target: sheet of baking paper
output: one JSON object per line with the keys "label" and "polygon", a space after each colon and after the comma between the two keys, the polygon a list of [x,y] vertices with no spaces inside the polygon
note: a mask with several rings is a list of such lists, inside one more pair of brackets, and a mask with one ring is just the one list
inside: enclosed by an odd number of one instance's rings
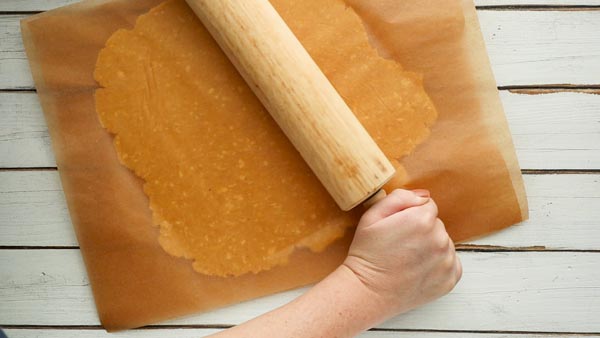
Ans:
{"label": "sheet of baking paper", "polygon": [[[49,128],[65,194],[102,323],[109,330],[125,329],[214,308],[317,281],[338,265],[343,259],[352,235],[351,231],[319,254],[304,249],[295,251],[288,264],[257,274],[247,274],[233,278],[209,277],[194,271],[189,260],[169,256],[158,243],[159,230],[154,226],[148,200],[142,189],[142,181],[120,163],[112,143],[112,138],[101,126],[94,108],[94,92],[98,87],[92,75],[98,54],[112,33],[121,28],[131,28],[138,16],[158,4],[160,0],[90,1],[30,17],[22,22],[22,32],[33,75]],[[407,7],[391,6],[399,2],[364,0],[350,3],[364,19],[382,55],[399,59],[406,69],[423,72],[426,89],[439,113],[438,121],[432,128],[430,137],[411,154],[402,160],[408,180],[391,184],[428,188],[433,192],[451,234],[455,240],[463,240],[503,228],[526,218],[526,203],[521,178],[480,33],[473,4],[468,2],[456,7],[450,2],[403,1]]]}

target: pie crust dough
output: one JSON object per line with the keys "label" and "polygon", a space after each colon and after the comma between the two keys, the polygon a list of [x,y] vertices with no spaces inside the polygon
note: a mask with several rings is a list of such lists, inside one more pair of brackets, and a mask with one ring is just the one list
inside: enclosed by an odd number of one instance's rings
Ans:
{"label": "pie crust dough", "polygon": [[[193,260],[193,268],[202,274],[220,276],[238,276],[249,272],[256,273],[286,263],[294,248],[305,247],[318,253],[356,224],[361,210],[345,213],[340,210],[208,33],[183,0],[168,0],[140,17],[132,30],[120,29],[113,34],[99,55],[94,75],[100,86],[95,95],[97,113],[102,124],[114,137],[114,144],[121,162],[144,180],[144,191],[148,197],[154,221],[160,228],[160,244],[168,254]],[[429,135],[429,127],[437,117],[436,110],[423,88],[420,76],[403,70],[400,64],[380,57],[369,44],[368,37],[358,16],[340,0],[274,0],[272,3],[399,172],[392,185],[401,185],[403,172],[398,160],[408,154]]]}

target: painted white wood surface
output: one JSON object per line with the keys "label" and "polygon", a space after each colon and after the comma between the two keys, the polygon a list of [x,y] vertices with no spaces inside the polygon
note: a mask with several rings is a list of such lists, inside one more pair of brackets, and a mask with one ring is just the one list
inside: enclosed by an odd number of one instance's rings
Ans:
{"label": "painted white wood surface", "polygon": [[0,167],[8,168],[25,167],[52,167],[56,166],[47,126],[36,93],[26,92],[15,93],[11,92],[0,92]]}
{"label": "painted white wood surface", "polygon": [[[600,168],[600,95],[578,92],[562,92],[534,95],[518,94],[503,90],[500,94],[510,126],[521,167],[525,169],[589,169]],[[27,92],[13,93],[0,93],[0,167],[52,167],[56,165],[52,153],[47,129],[36,94]]]}
{"label": "painted white wood surface", "polygon": [[57,171],[0,171],[0,246],[78,246],[71,223]]}
{"label": "painted white wood surface", "polygon": [[[29,0],[25,1],[21,0],[2,0],[0,3],[0,12],[3,11],[7,12],[12,11],[41,11],[53,9],[62,6],[78,2],[81,0]],[[561,5],[566,6],[589,5],[600,5],[599,0],[474,0],[475,4],[478,6],[488,6],[492,5],[496,6],[511,5]]]}
{"label": "painted white wood surface", "polygon": [[[478,12],[484,37],[497,81],[499,86],[543,84],[574,84],[587,85],[600,83],[600,11],[496,11],[484,10]],[[32,88],[33,84],[24,52],[18,26],[18,20],[26,17],[22,15],[2,15],[0,19],[0,74],[0,89],[13,88]]]}
{"label": "painted white wood surface", "polygon": [[[97,329],[74,330],[70,329],[66,330],[11,329],[5,331],[9,338],[65,338],[69,337],[86,338],[162,338],[166,337],[191,338],[197,338],[206,336],[221,331],[214,329],[187,329],[172,329],[132,330],[114,333],[107,333],[105,330]],[[380,336],[371,336],[375,338]]]}
{"label": "painted white wood surface", "polygon": [[[597,253],[549,252],[514,252],[506,253],[460,252],[460,256],[464,266],[463,279],[453,292],[431,304],[390,320],[379,326],[385,328],[451,330],[484,330],[578,332],[600,332],[600,322],[597,315],[600,311],[600,260]],[[78,249],[61,250],[0,250],[0,305],[0,317],[4,325],[99,325],[91,292]],[[301,289],[266,297],[207,313],[162,323],[170,325],[223,325],[240,323],[281,305],[298,296],[305,289]]]}
{"label": "painted white wood surface", "polygon": [[[474,0],[476,6],[541,6],[600,6],[600,0]],[[18,0],[11,0],[16,1]]]}
{"label": "painted white wood surface", "polygon": [[[213,329],[200,329],[179,328],[175,329],[169,329],[135,330],[113,333],[108,333],[100,329],[66,329],[51,330],[47,329],[9,329],[5,331],[9,338],[65,338],[69,337],[88,338],[160,338],[167,337],[190,338],[199,338],[220,331]],[[369,331],[357,336],[361,338],[412,338],[416,337],[423,338],[531,338],[553,338],[564,337],[564,335],[556,334],[516,334],[494,333],[435,332],[413,331],[396,332],[382,331]],[[568,338],[589,338],[589,335],[569,335]]]}
{"label": "painted white wood surface", "polygon": [[[562,92],[533,95],[518,94],[507,91],[499,91],[503,103],[521,167],[525,169],[593,169],[600,168],[600,94],[599,90],[596,94],[579,92]],[[600,73],[597,80],[600,81]]]}
{"label": "painted white wood surface", "polygon": [[19,25],[19,20],[25,18],[27,15],[0,15],[0,89],[8,89],[29,88],[33,88],[33,82],[29,67],[23,47]]}
{"label": "painted white wood surface", "polygon": [[[511,248],[518,247],[543,246],[549,249],[600,250],[600,174],[583,174],[579,175],[524,175],[530,208],[530,220],[503,231],[474,241],[468,244],[503,246]],[[9,171],[0,173],[0,246],[78,246],[72,227],[57,172],[53,171]]]}
{"label": "painted white wood surface", "polygon": [[[380,326],[386,328],[439,330],[443,332],[367,332],[361,337],[492,338],[528,338],[559,337],[563,334],[518,334],[513,331],[562,332],[600,332],[600,252],[600,173],[585,175],[525,175],[532,220],[476,241],[471,244],[513,247],[545,246],[554,250],[596,250],[596,252],[460,252],[466,269],[463,280],[452,294],[428,306],[392,320]],[[493,67],[499,86],[520,85],[532,86],[548,84],[600,85],[600,10],[556,10],[548,11],[511,9],[507,11],[484,9],[478,11]],[[99,325],[78,249],[0,250],[0,325]],[[600,169],[600,96],[578,92],[560,92],[533,96],[500,91],[522,167],[528,169]],[[0,171],[0,246],[72,246],[76,244],[57,173],[53,171]],[[34,93],[0,93],[0,167],[24,167],[55,166],[44,121]],[[18,21],[23,15],[0,14],[0,89],[32,88],[32,83],[18,30]],[[109,334],[100,329],[58,329],[38,328],[7,329],[9,337],[198,337],[215,331],[190,327],[183,329],[161,328]],[[303,291],[296,290],[204,314],[166,323],[178,325],[234,324],[264,312],[288,301]],[[600,6],[600,0],[475,0],[478,6],[516,5]],[[0,0],[0,12],[45,10],[76,1],[72,0]],[[442,330],[505,331],[497,333],[475,332],[446,332]]]}
{"label": "painted white wood surface", "polygon": [[501,86],[511,85],[554,84],[597,84],[600,80],[600,19],[600,11],[478,11],[481,28],[497,83]]}

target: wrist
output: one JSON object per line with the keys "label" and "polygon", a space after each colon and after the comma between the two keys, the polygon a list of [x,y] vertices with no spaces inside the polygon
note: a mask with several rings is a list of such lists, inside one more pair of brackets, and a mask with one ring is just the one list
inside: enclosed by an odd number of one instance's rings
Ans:
{"label": "wrist", "polygon": [[335,308],[335,314],[346,319],[345,325],[351,330],[350,337],[370,328],[382,322],[388,318],[389,314],[389,310],[385,300],[371,288],[363,282],[359,276],[350,268],[346,264],[342,264],[318,285],[322,285],[326,288],[334,288],[333,296],[336,298],[332,299],[331,306]]}

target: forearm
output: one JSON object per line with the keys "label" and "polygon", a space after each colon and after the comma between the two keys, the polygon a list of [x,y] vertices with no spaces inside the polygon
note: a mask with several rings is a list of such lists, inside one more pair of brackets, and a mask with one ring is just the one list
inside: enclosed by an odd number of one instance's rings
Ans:
{"label": "forearm", "polygon": [[348,267],[342,265],[322,281],[317,284],[306,293],[288,304],[240,325],[217,334],[216,337],[286,337],[301,337],[305,338],[318,337],[351,337],[373,326],[383,319],[382,312],[383,307],[379,298],[360,281]]}
{"label": "forearm", "polygon": [[358,225],[345,263],[303,295],[288,304],[250,321],[216,335],[220,337],[268,338],[275,337],[289,338],[294,337],[310,338],[321,337],[352,337],[394,315],[402,313],[446,294],[455,286],[462,273],[462,267],[455,253],[454,246],[437,214],[437,207],[427,191],[396,190],[366,211]]}

